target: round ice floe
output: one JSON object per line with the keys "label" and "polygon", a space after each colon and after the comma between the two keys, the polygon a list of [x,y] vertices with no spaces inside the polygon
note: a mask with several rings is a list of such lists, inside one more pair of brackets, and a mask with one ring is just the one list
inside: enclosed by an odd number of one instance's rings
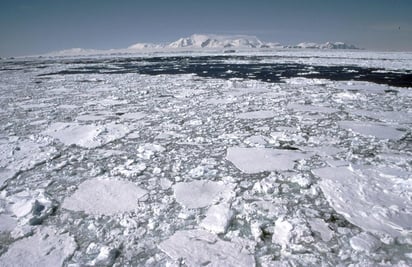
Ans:
{"label": "round ice floe", "polygon": [[136,208],[140,198],[147,194],[147,191],[140,188],[133,183],[126,181],[102,179],[92,179],[84,182],[80,185],[73,195],[65,199],[62,205],[63,208],[75,211],[83,211],[90,214],[101,214],[110,215],[123,212],[130,211]]}
{"label": "round ice floe", "polygon": [[19,240],[12,244],[7,251],[0,258],[0,266],[6,267],[9,266],[42,266],[44,267],[51,266],[49,267],[62,266],[65,260],[74,253],[76,246],[74,239],[68,234],[58,234],[54,228],[41,228],[36,234],[30,237]]}
{"label": "round ice floe", "polygon": [[187,266],[230,266],[237,267],[246,266],[251,267],[255,266],[255,260],[253,256],[245,252],[245,248],[236,243],[221,240],[218,236],[203,230],[189,230],[187,231],[179,231],[159,245],[159,248],[174,260],[182,259],[183,258]]}
{"label": "round ice floe", "polygon": [[286,170],[293,169],[296,160],[303,159],[308,157],[308,155],[301,152],[296,151],[275,149],[261,148],[249,148],[233,147],[228,149],[226,158],[230,161],[239,169],[246,173],[256,173],[264,171]]}
{"label": "round ice floe", "polygon": [[227,185],[222,182],[215,182],[204,180],[200,181],[196,181],[184,183],[179,183],[173,186],[175,196],[178,203],[187,208],[200,208],[205,207],[211,205],[214,201],[219,199],[219,197],[225,198],[229,198],[231,194],[232,187],[231,185]]}

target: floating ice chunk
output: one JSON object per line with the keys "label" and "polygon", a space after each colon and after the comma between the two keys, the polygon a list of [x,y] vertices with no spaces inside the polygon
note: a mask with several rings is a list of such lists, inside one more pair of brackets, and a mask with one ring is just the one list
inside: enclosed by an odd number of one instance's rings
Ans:
{"label": "floating ice chunk", "polygon": [[203,220],[200,225],[207,230],[217,234],[225,233],[232,217],[233,213],[230,208],[230,205],[226,203],[222,203],[220,204],[211,206],[208,211],[207,210],[206,216]]}
{"label": "floating ice chunk", "polygon": [[107,246],[103,246],[102,248],[101,246],[99,253],[95,259],[89,264],[92,266],[112,266],[119,253],[118,249],[114,248],[111,248]]}
{"label": "floating ice chunk", "polygon": [[367,175],[368,172],[358,174],[345,167],[327,167],[320,169],[314,170],[313,173],[321,178],[319,185],[328,201],[335,211],[343,215],[347,220],[365,230],[379,234],[386,234],[395,237],[412,232],[412,228],[410,224],[412,217],[411,188],[410,180],[397,179],[379,175]]}
{"label": "floating ice chunk", "polygon": [[292,109],[298,112],[313,113],[333,113],[337,111],[338,110],[333,108],[320,106],[308,105],[302,105],[294,103],[288,105],[287,108]]}
{"label": "floating ice chunk", "polygon": [[41,224],[44,219],[54,212],[56,205],[44,191],[45,190],[40,190],[32,191],[26,190],[10,196],[7,200],[11,203],[8,209],[19,219],[19,223],[22,225],[26,224],[35,225]]}
{"label": "floating ice chunk", "polygon": [[261,110],[259,111],[254,111],[237,114],[235,116],[236,118],[243,119],[266,119],[275,117],[277,114],[276,112],[269,110]]}
{"label": "floating ice chunk", "polygon": [[309,220],[309,224],[313,232],[314,231],[320,233],[320,235],[323,241],[327,242],[331,240],[333,237],[333,232],[328,226],[328,224],[321,219],[317,218],[315,218]]}
{"label": "floating ice chunk", "polygon": [[380,139],[399,139],[406,133],[388,125],[378,123],[368,122],[345,121],[338,122],[339,126],[345,129],[351,130],[360,134],[367,136],[374,136]]}
{"label": "floating ice chunk", "polygon": [[253,256],[245,252],[245,249],[237,243],[233,243],[219,239],[215,234],[202,230],[189,230],[185,231],[178,231],[168,239],[159,244],[159,248],[174,260],[184,259],[185,264],[190,267],[199,266],[222,266],[239,267],[243,266],[251,267],[255,266],[255,260]]}
{"label": "floating ice chunk", "polygon": [[60,234],[52,228],[40,228],[36,234],[30,237],[19,240],[12,244],[9,248],[0,258],[0,266],[8,267],[17,266],[40,266],[49,267],[62,266],[66,259],[73,254],[77,246],[74,239],[68,233],[64,234]]}
{"label": "floating ice chunk", "polygon": [[280,245],[284,248],[288,246],[292,237],[292,233],[293,227],[291,223],[286,220],[282,218],[278,218],[275,223],[274,233],[272,237],[272,242],[276,243]]}
{"label": "floating ice chunk", "polygon": [[135,177],[142,173],[147,167],[145,163],[141,163],[129,162],[124,165],[118,166],[113,169],[110,173],[113,175],[122,175],[129,178],[131,177]]}
{"label": "floating ice chunk", "polygon": [[300,77],[296,77],[292,78],[284,79],[284,82],[291,85],[319,85],[330,84],[331,82],[330,80],[324,79],[315,79]]}
{"label": "floating ice chunk", "polygon": [[155,144],[147,143],[142,145],[137,149],[138,154],[137,155],[137,156],[144,159],[150,159],[155,153],[164,152],[165,150],[165,148],[163,146]]}
{"label": "floating ice chunk", "polygon": [[87,148],[95,148],[101,146],[118,139],[122,138],[131,131],[126,126],[119,124],[111,123],[104,125],[99,126],[93,125],[82,125],[75,123],[62,123],[58,122],[51,125],[43,134],[48,135],[59,140],[66,145],[76,145]]}
{"label": "floating ice chunk", "polygon": [[100,179],[101,178],[84,181],[78,188],[73,195],[65,199],[62,205],[63,208],[76,211],[83,211],[90,214],[100,214],[111,215],[132,210],[136,208],[139,200],[145,195],[147,194],[147,191],[140,188],[133,183],[127,181]]}
{"label": "floating ice chunk", "polygon": [[232,147],[228,149],[226,158],[230,161],[239,169],[246,173],[256,173],[264,171],[268,171],[285,170],[293,169],[295,162],[300,159],[304,159],[308,157],[308,155],[298,151],[284,150],[279,149],[259,148],[252,148]]}
{"label": "floating ice chunk", "polygon": [[173,186],[174,192],[175,197],[178,203],[187,208],[200,208],[208,206],[212,204],[220,198],[228,199],[231,198],[232,191],[233,185],[224,184],[223,182],[215,182],[204,180],[199,181],[195,181],[184,183],[178,183]]}
{"label": "floating ice chunk", "polygon": [[372,252],[379,248],[380,246],[380,241],[376,238],[369,234],[364,232],[360,234],[355,236],[350,239],[350,244],[352,248],[359,251]]}

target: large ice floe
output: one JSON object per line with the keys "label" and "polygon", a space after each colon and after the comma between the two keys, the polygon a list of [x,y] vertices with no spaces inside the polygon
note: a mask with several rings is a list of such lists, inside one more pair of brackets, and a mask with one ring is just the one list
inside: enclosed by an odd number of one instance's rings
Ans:
{"label": "large ice floe", "polygon": [[65,199],[62,205],[62,208],[75,211],[83,211],[92,214],[105,214],[109,215],[122,212],[131,211],[136,208],[139,200],[140,199],[147,194],[147,191],[140,188],[131,182],[105,179],[91,179],[93,180],[88,180],[82,183],[76,191],[69,197]]}
{"label": "large ice floe", "polygon": [[182,54],[108,55],[103,57],[0,60],[0,266],[360,266],[412,266],[412,85],[410,81],[412,56],[406,53],[287,51],[220,53]]}

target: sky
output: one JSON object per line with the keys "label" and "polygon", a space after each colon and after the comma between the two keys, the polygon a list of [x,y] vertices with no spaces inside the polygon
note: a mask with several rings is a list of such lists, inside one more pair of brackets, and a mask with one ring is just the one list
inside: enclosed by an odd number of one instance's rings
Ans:
{"label": "sky", "polygon": [[100,49],[125,48],[135,43],[142,42],[167,43],[192,34],[253,35],[266,42],[278,42],[282,44],[295,44],[306,41],[311,42],[341,41],[371,50],[412,51],[412,0],[249,0],[116,0],[0,0],[0,57],[32,55],[73,48]]}

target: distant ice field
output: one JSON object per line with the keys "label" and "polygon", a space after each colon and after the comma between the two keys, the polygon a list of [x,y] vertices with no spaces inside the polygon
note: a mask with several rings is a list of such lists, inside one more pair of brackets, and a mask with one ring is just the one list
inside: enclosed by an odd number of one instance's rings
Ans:
{"label": "distant ice field", "polygon": [[0,60],[0,266],[180,266],[412,266],[412,57],[410,53],[353,52],[293,50],[258,53],[200,53],[120,55],[7,59]]}

